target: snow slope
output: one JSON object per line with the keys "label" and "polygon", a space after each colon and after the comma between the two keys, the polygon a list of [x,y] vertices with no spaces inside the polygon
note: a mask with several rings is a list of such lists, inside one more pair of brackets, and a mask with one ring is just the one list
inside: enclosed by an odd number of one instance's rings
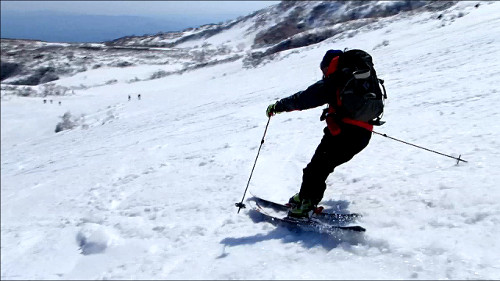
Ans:
{"label": "snow slope", "polygon": [[[41,98],[12,97],[1,101],[1,279],[494,279],[500,277],[500,244],[496,234],[500,232],[500,193],[496,185],[500,180],[500,138],[498,85],[500,81],[500,40],[500,2],[483,3],[476,9],[473,2],[464,2],[444,13],[441,21],[431,12],[401,19],[389,18],[362,29],[350,38],[334,37],[315,45],[283,52],[272,62],[255,69],[243,69],[241,60],[157,79],[127,84],[121,71],[119,83],[76,91],[75,95],[62,97],[53,104],[43,104]],[[362,48],[372,53],[379,76],[385,79],[389,98],[384,119],[388,123],[376,131],[465,159],[470,163],[457,165],[454,160],[374,135],[369,146],[351,161],[337,168],[328,180],[328,188],[322,203],[327,209],[365,214],[358,223],[368,229],[365,234],[333,234],[297,233],[265,223],[256,223],[245,209],[239,215],[233,204],[241,199],[266,125],[265,109],[269,103],[304,89],[321,77],[318,64],[327,48]],[[302,169],[308,162],[321,138],[324,125],[319,119],[321,108],[280,114],[272,118],[249,189],[253,193],[273,200],[285,201],[299,189]],[[53,129],[66,111],[79,118],[78,128],[56,134]],[[130,79],[149,75],[152,70],[146,67],[130,73]],[[74,77],[56,81],[61,86],[77,83]],[[100,84],[80,76],[82,85]],[[110,68],[107,76],[112,77],[115,70]]]}

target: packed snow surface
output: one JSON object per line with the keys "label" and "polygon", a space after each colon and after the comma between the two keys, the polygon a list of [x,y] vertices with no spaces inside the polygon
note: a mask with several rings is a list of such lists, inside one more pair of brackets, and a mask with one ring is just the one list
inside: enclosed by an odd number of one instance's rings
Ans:
{"label": "packed snow surface", "polygon": [[[500,102],[498,86],[500,82],[500,2],[484,3],[476,9],[473,2],[464,2],[447,11],[439,21],[432,12],[384,20],[363,28],[351,36],[338,36],[308,47],[283,52],[271,62],[252,69],[243,69],[241,60],[153,80],[125,84],[125,72],[111,68],[56,81],[59,86],[88,85],[88,89],[75,91],[75,96],[53,97],[54,103],[43,104],[42,98],[2,96],[1,109],[1,279],[497,279],[500,275],[500,189]],[[388,94],[384,126],[375,128],[378,132],[469,161],[458,165],[455,160],[375,135],[366,149],[331,174],[327,182],[328,188],[321,203],[328,211],[355,212],[364,214],[356,223],[368,229],[365,234],[296,232],[264,222],[256,222],[248,208],[238,214],[234,203],[241,201],[268,119],[265,115],[266,105],[305,88],[321,78],[319,63],[326,49],[361,48],[372,54],[378,74],[385,80]],[[321,138],[325,123],[318,121],[322,107],[309,110],[278,114],[272,118],[249,187],[251,193],[282,203],[299,190],[302,173]],[[70,112],[76,127],[56,134],[54,129],[65,112]],[[116,73],[119,83],[95,87],[100,77],[113,78]],[[131,79],[149,75],[151,68],[141,67],[129,74]]]}

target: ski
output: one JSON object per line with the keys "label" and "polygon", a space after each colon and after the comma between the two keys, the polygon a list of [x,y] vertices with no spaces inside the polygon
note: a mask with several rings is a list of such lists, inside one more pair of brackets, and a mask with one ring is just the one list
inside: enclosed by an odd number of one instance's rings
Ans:
{"label": "ski", "polygon": [[252,208],[258,212],[265,221],[269,222],[274,225],[286,227],[290,229],[308,231],[313,231],[322,233],[324,232],[328,233],[347,230],[347,231],[364,232],[367,230],[360,226],[349,226],[333,225],[325,223],[315,219],[316,218],[303,219],[287,217],[280,218],[269,214],[256,202],[256,207]]}
{"label": "ski", "polygon": [[[353,221],[361,216],[360,214],[354,213],[345,214],[341,213],[317,212],[314,212],[312,216],[313,218],[317,218],[318,220],[323,221],[330,223],[349,222]],[[252,199],[262,207],[266,208],[270,208],[278,212],[288,212],[289,207],[283,204],[278,203],[261,198],[252,194],[253,198]]]}

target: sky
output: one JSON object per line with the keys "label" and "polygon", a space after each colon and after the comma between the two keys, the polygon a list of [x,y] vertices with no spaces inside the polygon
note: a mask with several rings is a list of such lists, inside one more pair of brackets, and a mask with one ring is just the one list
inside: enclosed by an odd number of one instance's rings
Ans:
{"label": "sky", "polygon": [[51,42],[98,42],[116,39],[124,36],[154,34],[160,32],[177,31],[206,24],[219,23],[227,21],[279,3],[279,1],[1,1],[1,38],[35,39]]}
{"label": "sky", "polygon": [[2,1],[1,4],[2,11],[16,10],[19,11],[35,11],[44,10],[85,14],[102,15],[122,15],[145,16],[160,16],[172,14],[193,15],[209,14],[212,15],[245,15],[254,11],[279,3],[279,1]]}

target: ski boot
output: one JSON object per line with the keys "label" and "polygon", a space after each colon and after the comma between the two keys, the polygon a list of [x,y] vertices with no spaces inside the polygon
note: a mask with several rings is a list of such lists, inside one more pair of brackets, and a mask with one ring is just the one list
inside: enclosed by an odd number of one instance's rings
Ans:
{"label": "ski boot", "polygon": [[314,205],[311,199],[300,199],[299,194],[300,193],[298,193],[293,196],[290,199],[287,205],[290,208],[288,212],[288,217],[299,218],[309,218],[314,210],[315,210],[315,203]]}

